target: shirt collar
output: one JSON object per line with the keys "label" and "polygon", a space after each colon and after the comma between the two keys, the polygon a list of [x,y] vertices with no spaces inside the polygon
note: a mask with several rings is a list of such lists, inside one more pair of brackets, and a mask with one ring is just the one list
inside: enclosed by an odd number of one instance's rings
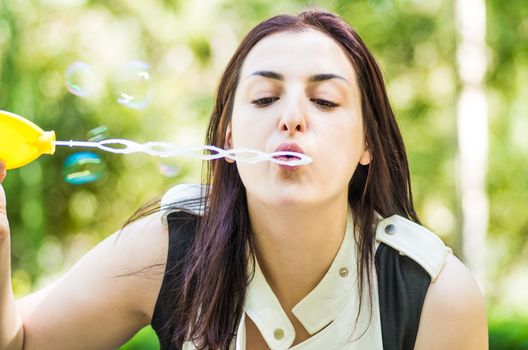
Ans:
{"label": "shirt collar", "polygon": [[[356,284],[356,249],[354,235],[354,225],[350,206],[348,210],[346,228],[343,240],[336,256],[329,269],[317,286],[293,308],[292,312],[308,332],[312,335],[320,331],[334,320],[341,310],[346,302],[353,294],[353,290]],[[245,311],[255,324],[269,347],[275,349],[287,349],[293,344],[295,337],[294,328],[261,271],[255,258],[255,274],[248,287],[245,304]]]}

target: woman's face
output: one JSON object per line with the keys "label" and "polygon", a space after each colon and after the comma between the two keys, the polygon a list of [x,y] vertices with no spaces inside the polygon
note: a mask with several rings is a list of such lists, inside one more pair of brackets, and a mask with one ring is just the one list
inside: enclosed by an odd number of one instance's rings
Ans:
{"label": "woman's face", "polygon": [[238,171],[246,189],[248,200],[257,201],[264,206],[299,205],[320,205],[333,200],[346,198],[349,182],[359,162],[366,164],[371,160],[365,146],[360,97],[354,69],[341,47],[330,37],[316,30],[308,30],[301,32],[283,32],[268,36],[254,46],[244,61],[235,95],[232,119],[227,131],[226,148],[251,148],[270,153],[276,151],[278,146],[284,143],[295,143],[309,156],[313,159],[312,163],[295,168],[283,167],[268,161],[252,164],[237,161]]}

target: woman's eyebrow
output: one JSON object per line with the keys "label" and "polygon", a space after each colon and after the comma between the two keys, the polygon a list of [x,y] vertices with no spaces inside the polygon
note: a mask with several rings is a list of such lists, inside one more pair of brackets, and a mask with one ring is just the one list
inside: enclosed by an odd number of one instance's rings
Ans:
{"label": "woman's eyebrow", "polygon": [[348,84],[349,85],[350,85],[349,81],[340,75],[335,74],[331,73],[326,73],[328,74],[319,74],[313,75],[307,80],[311,83],[325,81],[325,80],[338,79],[342,80]]}
{"label": "woman's eyebrow", "polygon": [[271,79],[276,80],[282,81],[284,80],[284,76],[281,74],[271,71],[256,71],[248,76],[247,78],[254,76],[260,76]]}
{"label": "woman's eyebrow", "polygon": [[[316,74],[309,77],[308,82],[311,83],[319,82],[334,79],[339,79],[345,81],[349,85],[351,85],[349,81],[340,75],[331,73],[327,73],[323,74]],[[284,81],[284,76],[279,73],[271,71],[256,71],[248,76],[248,78],[254,76],[260,76],[271,79],[275,80]]]}

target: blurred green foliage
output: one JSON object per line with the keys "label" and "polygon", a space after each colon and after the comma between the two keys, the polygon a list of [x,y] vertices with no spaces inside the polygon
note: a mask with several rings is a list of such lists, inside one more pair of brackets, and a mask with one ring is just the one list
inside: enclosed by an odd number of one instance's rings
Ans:
{"label": "blurred green foliage", "polygon": [[[460,84],[457,77],[456,56],[457,40],[453,1],[433,0],[361,0],[299,1],[227,0],[175,1],[5,0],[0,3],[0,108],[25,116],[47,130],[55,130],[59,139],[86,139],[89,130],[105,124],[110,138],[128,138],[139,142],[162,140],[181,145],[202,144],[217,82],[222,70],[244,33],[264,18],[283,12],[294,13],[309,6],[320,6],[340,14],[357,30],[377,58],[385,77],[388,91],[406,143],[411,167],[416,207],[423,222],[459,251],[460,208],[458,204],[456,106]],[[98,182],[75,186],[62,180],[63,161],[75,150],[59,148],[54,156],[45,156],[25,167],[10,171],[4,185],[7,193],[12,236],[13,282],[15,293],[20,296],[45,285],[62,273],[90,248],[119,228],[137,207],[177,183],[200,181],[200,162],[182,158],[169,161],[178,170],[170,178],[160,174],[161,160],[143,155],[124,156],[100,153],[108,168],[106,176]],[[528,199],[528,103],[528,1],[487,0],[488,74],[486,80],[490,122],[488,192],[490,201],[489,248],[488,258],[489,284],[486,293],[492,310],[513,310],[519,306],[511,301],[519,296],[518,279],[510,276],[526,275],[528,218],[524,206]],[[144,61],[152,66],[150,89],[154,97],[148,107],[137,111],[116,102],[119,92],[115,76],[129,61]],[[98,92],[91,98],[76,97],[65,88],[65,73],[68,66],[77,61],[87,62],[97,70]],[[504,349],[513,329],[510,324],[490,322],[492,346]],[[123,348],[157,348],[151,340],[152,331],[147,328]]]}
{"label": "blurred green foliage", "polygon": [[128,342],[124,345],[120,347],[120,350],[152,350],[159,349],[160,347],[158,339],[153,329],[149,326],[144,328],[139,332]]}
{"label": "blurred green foliage", "polygon": [[521,319],[517,318],[504,319],[493,319],[489,326],[490,335],[489,338],[489,344],[490,350],[528,350],[528,318]]}

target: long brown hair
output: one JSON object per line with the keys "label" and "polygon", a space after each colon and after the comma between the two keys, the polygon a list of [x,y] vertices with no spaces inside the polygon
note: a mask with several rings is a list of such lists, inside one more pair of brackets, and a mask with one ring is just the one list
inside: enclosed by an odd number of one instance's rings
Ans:
{"label": "long brown hair", "polygon": [[[235,94],[242,65],[250,50],[263,38],[278,32],[316,29],[334,39],[344,50],[355,70],[360,91],[366,143],[372,157],[370,165],[359,165],[349,183],[348,200],[353,212],[358,253],[358,292],[362,301],[365,285],[370,296],[373,258],[375,211],[384,217],[398,214],[419,223],[413,204],[409,171],[404,144],[387,96],[381,72],[371,53],[357,33],[338,16],[321,10],[311,9],[294,16],[288,15],[279,15],[264,21],[252,29],[243,40],[228,64],[221,78],[205,141],[209,145],[224,147],[227,127],[231,119]],[[174,296],[172,308],[173,314],[170,323],[173,343],[180,348],[185,340],[192,340],[200,348],[227,349],[235,334],[243,311],[246,289],[251,277],[249,259],[254,259],[254,251],[245,190],[235,164],[231,164],[221,160],[206,162],[201,182],[208,185],[203,196],[205,212],[199,221],[193,243],[182,264],[182,278],[170,294]]]}

